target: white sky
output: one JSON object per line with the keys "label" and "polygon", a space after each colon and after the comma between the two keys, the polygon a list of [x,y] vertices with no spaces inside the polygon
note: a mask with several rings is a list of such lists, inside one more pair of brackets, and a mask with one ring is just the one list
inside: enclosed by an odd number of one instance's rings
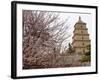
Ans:
{"label": "white sky", "polygon": [[[65,22],[68,23],[68,24],[70,28],[69,32],[72,34],[73,37],[73,32],[75,23],[79,20],[79,16],[81,16],[81,20],[86,23],[86,27],[88,28],[88,33],[90,34],[89,38],[90,37],[91,40],[91,28],[92,29],[91,25],[92,21],[91,22],[92,18],[91,20],[91,14],[86,14],[82,13],[84,14],[79,13],[75,14],[77,13],[60,13],[60,17],[64,19],[65,18],[65,19],[68,18],[68,21]],[[72,41],[72,37],[71,36],[70,41]],[[65,16],[66,16],[67,17],[65,17]]]}
{"label": "white sky", "polygon": [[[69,37],[67,43],[66,40],[63,44],[63,46],[66,45],[68,45],[68,43],[72,43],[72,39],[74,27],[75,23],[79,20],[79,16],[80,16],[82,21],[86,23],[86,28],[88,28],[89,37],[91,40],[92,35],[91,37],[92,29],[92,23],[91,25],[92,21],[91,14],[89,13],[75,13],[67,12],[69,13],[65,12],[67,13],[60,13],[60,18],[63,19],[67,19],[68,17],[68,21],[65,22],[68,24],[68,25],[70,29],[67,31],[65,32],[69,32],[70,35],[71,33],[71,37]],[[66,35],[67,37],[67,34]]]}

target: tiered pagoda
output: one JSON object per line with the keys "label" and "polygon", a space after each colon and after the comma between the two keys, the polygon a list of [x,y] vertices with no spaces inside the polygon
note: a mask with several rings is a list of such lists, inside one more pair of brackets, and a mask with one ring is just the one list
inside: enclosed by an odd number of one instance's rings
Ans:
{"label": "tiered pagoda", "polygon": [[81,53],[82,54],[86,52],[87,50],[87,46],[90,45],[90,40],[88,32],[88,29],[86,27],[86,23],[81,20],[81,18],[80,16],[78,22],[74,25],[74,29],[73,34],[74,34],[72,38],[73,40],[72,44],[73,48],[75,51],[75,53]]}

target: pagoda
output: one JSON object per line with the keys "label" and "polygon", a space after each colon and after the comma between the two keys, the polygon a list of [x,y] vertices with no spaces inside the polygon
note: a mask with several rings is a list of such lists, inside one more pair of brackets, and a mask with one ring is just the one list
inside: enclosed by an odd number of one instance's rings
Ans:
{"label": "pagoda", "polygon": [[72,41],[72,46],[75,51],[75,53],[77,53],[84,54],[87,50],[87,46],[90,45],[90,40],[88,32],[88,29],[86,27],[86,23],[82,21],[80,15],[79,18],[78,23],[77,21],[75,25],[74,25],[73,38],[72,36],[73,43]]}

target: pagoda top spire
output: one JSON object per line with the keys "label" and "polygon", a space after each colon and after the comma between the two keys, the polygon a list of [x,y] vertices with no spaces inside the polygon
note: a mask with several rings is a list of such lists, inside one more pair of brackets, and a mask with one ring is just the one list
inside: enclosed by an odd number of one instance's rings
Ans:
{"label": "pagoda top spire", "polygon": [[77,23],[85,23],[81,20],[81,16],[79,16],[79,19]]}
{"label": "pagoda top spire", "polygon": [[81,21],[81,17],[79,15],[79,21]]}

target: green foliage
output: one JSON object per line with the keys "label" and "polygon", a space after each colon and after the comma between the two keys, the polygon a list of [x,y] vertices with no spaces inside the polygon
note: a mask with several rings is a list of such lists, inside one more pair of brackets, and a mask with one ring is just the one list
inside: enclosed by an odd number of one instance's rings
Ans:
{"label": "green foliage", "polygon": [[74,51],[70,43],[69,42],[69,46],[68,51],[70,54],[74,52]]}
{"label": "green foliage", "polygon": [[87,47],[86,45],[86,49],[89,51],[87,53],[86,51],[82,57],[81,62],[88,62],[89,61],[90,63],[91,59],[91,46],[89,44]]}
{"label": "green foliage", "polygon": [[81,62],[86,62],[91,61],[91,56],[87,55],[89,56],[83,55],[85,56],[82,56]]}

